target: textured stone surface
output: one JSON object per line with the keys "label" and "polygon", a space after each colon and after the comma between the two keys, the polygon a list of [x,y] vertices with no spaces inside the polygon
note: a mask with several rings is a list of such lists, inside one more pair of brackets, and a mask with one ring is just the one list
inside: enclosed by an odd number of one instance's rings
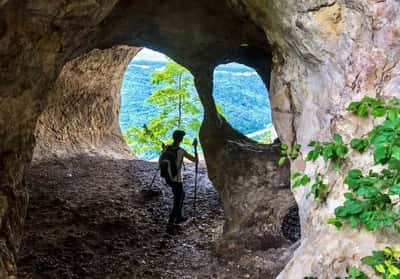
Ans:
{"label": "textured stone surface", "polygon": [[127,47],[115,47],[107,50],[94,50],[67,63],[64,67],[56,82],[53,90],[50,94],[46,109],[39,118],[35,133],[36,141],[34,156],[35,160],[49,159],[55,156],[60,157],[73,156],[78,153],[91,153],[114,157],[131,156],[131,152],[123,140],[119,124],[120,89],[125,69],[127,65],[139,49]]}
{"label": "textured stone surface", "polygon": [[[400,55],[400,5],[399,1],[329,1],[231,1],[236,9],[249,12],[251,18],[263,28],[270,42],[275,47],[274,64],[271,85],[271,100],[275,125],[282,140],[288,143],[298,142],[303,145],[302,154],[308,153],[307,143],[311,140],[330,140],[333,133],[340,132],[348,142],[352,136],[363,136],[371,126],[371,121],[361,120],[347,113],[344,107],[352,101],[360,99],[364,96],[399,96]],[[311,275],[321,278],[331,278],[336,275],[343,275],[346,267],[350,265],[360,266],[360,257],[370,254],[372,250],[399,243],[399,237],[392,232],[380,231],[376,233],[347,229],[338,233],[334,227],[326,224],[326,220],[333,215],[334,208],[343,202],[343,193],[348,189],[342,184],[345,171],[353,167],[360,167],[366,171],[371,167],[372,161],[367,155],[361,156],[354,154],[355,158],[346,164],[345,170],[337,174],[327,171],[327,167],[320,161],[315,165],[305,163],[302,157],[292,164],[292,172],[304,171],[312,177],[319,172],[328,176],[331,191],[325,204],[318,206],[311,200],[304,198],[310,188],[294,190],[296,199],[299,205],[302,229],[302,243],[292,259],[279,278],[300,278]],[[370,276],[374,276],[367,267]]]}
{"label": "textured stone surface", "polygon": [[[223,1],[218,2],[205,0],[201,1],[142,1],[112,0],[52,1],[22,0],[1,1],[0,10],[0,174],[0,195],[2,202],[0,233],[0,278],[12,278],[15,273],[15,255],[19,248],[27,202],[28,201],[23,177],[26,167],[31,160],[35,143],[34,134],[39,117],[46,108],[48,100],[61,106],[63,101],[49,97],[54,91],[55,83],[65,63],[95,48],[106,48],[126,44],[132,46],[146,46],[155,48],[164,52],[192,70],[197,69],[208,71],[221,62],[244,58],[250,54],[239,50],[242,43],[248,44],[270,60],[268,45],[261,29],[243,17],[230,12],[228,5]],[[79,126],[77,122],[67,122],[68,129],[63,130],[61,124],[52,124],[40,123],[37,133],[49,133],[49,129],[54,125],[63,132],[57,136],[67,138],[70,144],[78,133],[74,132],[68,134],[73,123]],[[57,145],[60,141],[40,138],[37,154],[43,154],[43,147]],[[255,63],[260,72],[265,73],[272,63]],[[42,118],[53,116],[60,120],[62,105],[57,113],[49,111]],[[78,107],[78,115],[84,115]]]}
{"label": "textured stone surface", "polygon": [[289,166],[279,167],[277,163],[280,157],[280,144],[263,146],[255,143],[240,141],[228,141],[215,165],[210,163],[211,167],[218,169],[218,174],[213,177],[213,181],[219,191],[224,207],[226,217],[225,232],[225,238],[230,238],[249,249],[256,250],[264,250],[270,248],[277,248],[289,243],[282,233],[282,220],[288,213],[289,209],[296,204],[290,190]]}
{"label": "textured stone surface", "polygon": [[[297,142],[303,145],[303,155],[309,150],[305,147],[311,139],[328,140],[334,132],[341,132],[347,141],[353,135],[359,136],[367,131],[368,121],[361,122],[344,111],[345,105],[364,96],[399,96],[400,78],[400,4],[398,0],[377,1],[373,0],[346,1],[324,0],[266,0],[186,1],[170,0],[166,1],[90,0],[75,1],[3,0],[0,5],[0,198],[2,207],[0,211],[0,278],[11,278],[15,271],[14,255],[18,252],[27,200],[23,177],[26,165],[31,161],[34,144],[34,132],[38,118],[45,107],[55,81],[67,61],[97,47],[110,47],[123,44],[153,47],[164,52],[189,68],[196,78],[196,83],[206,112],[200,135],[212,181],[216,181],[235,170],[218,164],[218,160],[230,150],[228,140],[235,142],[248,141],[216,115],[212,95],[212,68],[219,63],[242,59],[255,66],[267,82],[273,52],[273,68],[270,93],[274,122],[281,140],[289,144]],[[342,194],[346,190],[342,183],[343,173],[337,175],[329,173],[331,190],[326,204],[317,207],[313,201],[305,199],[306,188],[295,191],[302,223],[302,244],[279,278],[300,278],[310,274],[324,279],[343,274],[346,265],[358,265],[360,257],[370,253],[374,249],[399,242],[398,236],[385,232],[371,233],[344,230],[340,234],[325,222],[332,215],[334,208],[342,202]],[[326,167],[320,163],[313,167],[300,158],[292,164],[292,171],[305,171],[312,176],[318,172],[327,173]],[[264,63],[256,62],[240,46],[245,44],[261,53]],[[367,158],[357,158],[345,167],[360,166],[368,170]],[[230,187],[233,191],[239,184],[230,186],[223,184],[216,187]],[[325,247],[320,253],[316,253],[316,247]]]}

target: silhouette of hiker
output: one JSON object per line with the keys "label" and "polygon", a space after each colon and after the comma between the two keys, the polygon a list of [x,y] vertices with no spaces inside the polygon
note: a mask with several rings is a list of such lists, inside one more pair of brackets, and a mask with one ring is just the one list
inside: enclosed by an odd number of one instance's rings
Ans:
{"label": "silhouette of hiker", "polygon": [[[173,141],[172,145],[163,146],[163,151],[159,161],[161,173],[161,176],[165,178],[167,184],[172,188],[173,196],[174,196],[173,207],[169,217],[168,224],[178,224],[186,221],[188,219],[182,216],[182,209],[185,193],[183,188],[182,177],[182,167],[183,159],[186,158],[193,162],[198,163],[198,157],[197,153],[193,156],[180,147],[180,145],[185,135],[185,131],[177,130],[173,134]],[[169,157],[165,154],[169,153]]]}

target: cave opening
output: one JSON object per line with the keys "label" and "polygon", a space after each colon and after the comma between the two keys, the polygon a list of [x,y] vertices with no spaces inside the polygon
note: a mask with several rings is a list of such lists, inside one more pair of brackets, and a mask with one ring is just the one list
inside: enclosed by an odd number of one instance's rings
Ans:
{"label": "cave opening", "polygon": [[[236,243],[237,250],[266,251],[270,248],[282,247],[299,239],[290,230],[297,226],[296,218],[288,186],[288,165],[282,170],[277,169],[277,146],[256,144],[249,149],[238,146],[230,147],[230,139],[224,139],[223,129],[218,130],[227,144],[218,149],[226,156],[215,160],[201,161],[198,174],[196,222],[187,224],[171,234],[184,234],[180,241],[164,231],[172,203],[172,192],[158,176],[157,163],[150,160],[158,157],[157,150],[151,157],[145,158],[127,148],[121,134],[132,119],[137,121],[137,127],[142,128],[154,108],[143,106],[145,97],[161,87],[150,88],[146,93],[140,86],[149,84],[151,73],[165,69],[166,57],[158,56],[163,61],[147,61],[140,56],[144,49],[121,46],[103,50],[95,50],[67,63],[57,82],[47,110],[40,118],[36,133],[35,162],[30,169],[28,183],[33,185],[25,238],[19,262],[21,269],[21,278],[29,278],[30,271],[45,277],[47,273],[55,273],[59,278],[72,271],[63,267],[59,250],[61,246],[65,255],[81,257],[80,262],[68,262],[78,268],[73,273],[82,275],[85,271],[96,279],[103,273],[116,272],[142,278],[162,276],[164,270],[153,266],[169,265],[167,269],[175,275],[182,271],[174,265],[178,259],[168,260],[174,251],[185,259],[185,264],[211,266],[212,252],[215,247],[225,252],[224,243]],[[196,85],[212,84],[209,92],[214,98],[212,105],[226,110],[228,121],[238,128],[237,133],[244,136],[249,133],[240,127],[240,122],[232,121],[231,115],[236,116],[238,111],[224,109],[224,94],[219,95],[217,88],[221,81],[232,83],[225,77],[218,79],[219,71],[225,71],[224,66],[215,68],[215,74],[204,82],[199,82],[202,75],[195,71]],[[263,101],[253,100],[253,104],[268,104],[267,75],[260,75],[260,69],[249,63],[253,68],[240,67],[239,72],[230,70],[230,76],[257,77],[262,89],[258,93]],[[195,165],[188,163],[183,175],[186,191],[184,209],[187,216],[193,216]],[[220,176],[228,176],[221,182],[210,176],[208,168],[215,172],[212,162],[224,164],[224,171],[218,170]],[[45,264],[45,270],[35,270],[35,266],[44,258],[48,256],[55,265]],[[120,268],[106,269],[107,265],[120,261],[119,254],[124,254],[125,260]],[[260,113],[265,112],[266,120],[257,124],[257,129],[269,121],[268,107],[260,106]],[[276,189],[268,189],[279,185],[284,193],[273,202]],[[240,96],[242,87],[231,90],[222,89],[225,93]],[[199,102],[201,112],[197,121],[202,122],[205,109]],[[252,104],[244,102],[242,110],[252,110]],[[269,223],[274,232],[260,230]],[[38,256],[32,260],[32,249],[37,249]],[[223,189],[215,188],[215,181],[219,185],[229,185]],[[189,93],[198,96],[193,84]],[[252,204],[246,208],[240,206],[243,202]],[[230,151],[240,157],[230,157]],[[246,194],[235,188],[246,189]],[[205,269],[204,274],[211,274],[210,270]],[[128,106],[124,107],[124,97],[127,101]],[[26,243],[36,243],[34,248]],[[247,164],[238,168],[237,163]],[[244,181],[237,176],[244,174]],[[142,99],[131,100],[128,96]],[[254,121],[250,114],[248,122]],[[189,139],[196,135],[189,133]],[[151,183],[156,173],[155,183]],[[197,247],[187,249],[181,247]]]}
{"label": "cave opening", "polygon": [[277,137],[272,121],[271,109],[268,90],[263,80],[255,69],[240,63],[230,62],[230,63],[218,65],[214,70],[213,81],[213,96],[217,105],[220,106],[220,110],[231,125],[241,133],[254,140],[260,143],[271,144]]}
{"label": "cave opening", "polygon": [[198,138],[199,130],[203,116],[203,111],[194,82],[194,77],[190,71],[164,54],[147,48],[142,48],[128,65],[123,78],[121,89],[121,101],[119,119],[120,126],[125,140],[137,157],[144,160],[155,160],[159,157],[163,144],[171,144],[173,130],[184,130],[186,135],[181,145],[185,150],[192,151],[192,138]]}
{"label": "cave opening", "polygon": [[[95,45],[101,49],[78,53],[64,67],[48,100],[49,105],[39,118],[36,134],[35,159],[47,155],[46,160],[36,161],[30,166],[28,183],[31,196],[24,238],[19,260],[20,278],[29,278],[32,274],[39,277],[76,278],[181,278],[194,275],[203,278],[228,272],[224,265],[218,266],[213,252],[223,234],[223,224],[227,222],[232,230],[225,230],[226,238],[239,245],[235,251],[225,251],[222,245],[217,248],[225,256],[237,255],[233,262],[240,262],[243,250],[264,253],[271,248],[286,247],[288,243],[281,232],[282,221],[279,217],[286,214],[286,204],[293,202],[289,198],[287,167],[282,171],[275,169],[277,148],[266,145],[248,146],[242,141],[245,131],[231,131],[218,116],[212,113],[214,108],[212,70],[217,65],[236,61],[254,68],[268,87],[271,70],[271,49],[262,30],[232,14],[221,12],[226,8],[224,3],[179,2],[178,14],[172,16],[168,5],[160,5],[151,16],[145,8],[152,8],[147,1],[131,10],[130,1],[119,1],[112,14],[101,22],[97,36],[105,39]],[[164,230],[172,200],[170,190],[158,178],[150,188],[152,177],[157,171],[157,163],[136,159],[123,140],[119,119],[120,111],[120,88],[123,74],[129,62],[141,50],[134,45],[151,46],[166,53],[193,73],[205,116],[200,133],[201,143],[207,146],[204,150],[205,160],[199,168],[199,182],[203,187],[198,188],[197,220],[168,235]],[[192,214],[194,166],[189,164],[183,175],[188,186],[185,208],[188,215]],[[249,262],[244,269],[232,269],[227,276],[233,278],[253,272],[253,262]],[[264,273],[276,275],[287,261],[286,256],[279,265],[265,268]],[[240,25],[245,32],[238,32],[233,23]],[[144,19],[134,16],[143,10]],[[186,47],[188,40],[192,41],[193,48]],[[284,188],[278,198],[274,196],[280,189]],[[186,13],[185,6],[196,12]],[[199,23],[199,18],[208,24]],[[286,255],[292,254],[287,248]],[[186,32],[176,32],[177,28]]]}

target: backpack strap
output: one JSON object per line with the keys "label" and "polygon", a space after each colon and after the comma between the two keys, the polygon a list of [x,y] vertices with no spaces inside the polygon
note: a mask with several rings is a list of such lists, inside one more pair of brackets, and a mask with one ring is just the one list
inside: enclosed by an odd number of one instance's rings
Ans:
{"label": "backpack strap", "polygon": [[[184,155],[182,155],[182,157],[178,165],[177,164],[178,170],[180,169],[183,164],[184,167],[183,158],[184,160]],[[182,148],[178,147],[176,151],[177,156],[178,158],[178,151],[180,150],[184,150]]]}

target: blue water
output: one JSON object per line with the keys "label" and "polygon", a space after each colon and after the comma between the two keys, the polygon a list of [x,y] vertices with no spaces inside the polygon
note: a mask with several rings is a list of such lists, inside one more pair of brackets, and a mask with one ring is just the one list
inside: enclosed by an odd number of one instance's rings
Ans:
{"label": "blue water", "polygon": [[[259,76],[253,69],[237,63],[229,63],[231,64],[221,65],[216,68],[214,72],[214,86],[213,93],[216,102],[221,104],[227,118],[233,127],[245,134],[252,133],[265,128],[271,123],[271,115],[267,89]],[[157,114],[157,107],[143,101],[158,87],[150,84],[151,75],[154,71],[163,67],[165,62],[139,60],[133,59],[129,65],[124,75],[121,91],[120,125],[123,133],[129,126],[142,127],[150,119]],[[157,153],[147,153],[143,154],[135,154],[144,159],[152,159],[156,157]],[[193,87],[194,95],[197,90]]]}

